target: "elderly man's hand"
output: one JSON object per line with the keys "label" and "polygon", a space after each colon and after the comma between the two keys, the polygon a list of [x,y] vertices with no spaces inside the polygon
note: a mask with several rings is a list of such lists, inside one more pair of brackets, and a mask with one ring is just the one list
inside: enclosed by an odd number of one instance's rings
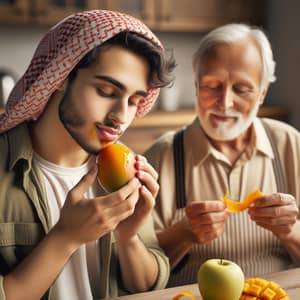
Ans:
{"label": "elderly man's hand", "polygon": [[216,201],[210,200],[208,201],[197,201],[193,202],[187,206],[185,210],[186,214],[188,220],[195,239],[195,243],[205,244],[217,238],[222,235],[224,231],[225,223],[228,217],[228,212],[226,211],[226,207],[224,203],[218,200]]}
{"label": "elderly man's hand", "polygon": [[276,193],[277,194],[266,195],[255,202],[253,206],[249,208],[248,212],[252,220],[256,222],[256,224],[270,231],[281,240],[289,239],[289,234],[291,234],[294,226],[296,224],[297,218],[299,211],[294,197],[290,194]]}

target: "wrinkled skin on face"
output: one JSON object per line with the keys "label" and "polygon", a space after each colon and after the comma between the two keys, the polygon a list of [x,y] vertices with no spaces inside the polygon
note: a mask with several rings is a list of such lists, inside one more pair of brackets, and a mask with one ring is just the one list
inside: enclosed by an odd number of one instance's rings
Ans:
{"label": "wrinkled skin on face", "polygon": [[262,64],[260,54],[255,44],[247,39],[229,45],[221,44],[214,47],[203,57],[199,70],[198,79],[196,82],[197,108],[199,119],[203,128],[206,133],[212,140],[221,141],[227,141],[239,138],[249,128],[258,112],[259,107],[262,103],[266,92],[260,90]]}

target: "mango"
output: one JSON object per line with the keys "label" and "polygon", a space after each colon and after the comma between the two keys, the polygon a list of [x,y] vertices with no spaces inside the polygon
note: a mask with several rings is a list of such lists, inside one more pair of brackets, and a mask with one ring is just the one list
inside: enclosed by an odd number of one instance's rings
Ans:
{"label": "mango", "polygon": [[242,295],[239,300],[288,300],[290,299],[286,292],[276,283],[275,282],[266,280],[262,278],[257,277],[255,278],[250,278],[246,280],[244,286],[243,290]]}
{"label": "mango", "polygon": [[113,192],[119,189],[130,181],[135,175],[135,169],[134,165],[135,161],[135,154],[129,148],[122,144],[117,143],[115,144],[111,144],[102,149],[99,153],[97,158],[98,170],[98,181],[105,191],[109,192]]}

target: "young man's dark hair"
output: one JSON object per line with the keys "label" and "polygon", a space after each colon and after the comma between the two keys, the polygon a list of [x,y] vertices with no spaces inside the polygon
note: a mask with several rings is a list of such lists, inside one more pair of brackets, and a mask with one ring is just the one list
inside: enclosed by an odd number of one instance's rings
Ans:
{"label": "young man's dark hair", "polygon": [[166,57],[164,52],[161,51],[161,48],[151,42],[144,37],[136,33],[132,32],[121,32],[106,42],[87,53],[74,68],[71,72],[69,76],[70,82],[74,78],[76,74],[78,69],[87,67],[96,60],[101,52],[100,50],[113,45],[117,45],[125,48],[131,50],[139,55],[145,57],[148,62],[150,67],[149,82],[149,87],[154,88],[161,88],[169,85],[174,80],[172,72],[176,65],[175,61],[172,55],[168,58]]}

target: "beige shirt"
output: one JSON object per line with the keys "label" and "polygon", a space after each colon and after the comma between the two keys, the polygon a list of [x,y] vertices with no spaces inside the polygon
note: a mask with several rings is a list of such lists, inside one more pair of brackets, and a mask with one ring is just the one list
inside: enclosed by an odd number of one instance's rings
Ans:
{"label": "beige shirt", "polygon": [[[249,192],[259,189],[266,194],[275,193],[277,189],[272,163],[274,156],[272,149],[264,128],[259,119],[255,119],[251,139],[250,145],[234,165],[221,153],[212,146],[201,128],[198,119],[186,128],[184,135],[185,163],[185,186],[187,202],[202,200],[217,200],[222,198],[227,190],[230,193],[230,198],[242,202]],[[284,247],[272,233],[256,225],[245,212],[231,214],[226,224],[225,231],[221,237],[206,245],[194,245],[189,253],[187,263],[178,271],[171,274],[169,286],[195,282],[200,264],[206,259],[223,257],[237,262],[242,268],[246,276],[252,276],[282,270],[290,267],[292,262]],[[176,223],[185,216],[184,209],[176,209],[175,190],[175,182],[172,144],[174,132],[169,132],[161,138],[146,152],[146,156],[160,174],[160,190],[157,200],[155,215],[156,230],[160,231]],[[288,192],[296,197],[299,206],[300,186],[299,182],[300,174],[300,133],[287,124],[274,120],[266,119],[274,134],[280,157],[288,184]]]}

